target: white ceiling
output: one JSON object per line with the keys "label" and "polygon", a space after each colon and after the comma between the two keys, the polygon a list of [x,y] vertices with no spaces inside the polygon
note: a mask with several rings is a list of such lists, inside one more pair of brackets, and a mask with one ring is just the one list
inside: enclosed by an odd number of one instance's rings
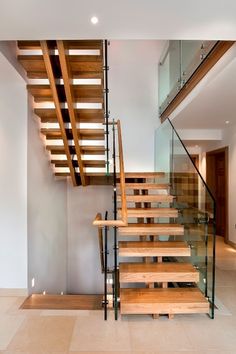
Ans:
{"label": "white ceiling", "polygon": [[[0,40],[33,39],[75,39],[98,38],[121,39],[236,39],[236,0],[231,0],[218,1],[214,0],[200,0],[196,1],[182,0],[177,1],[169,0],[85,0],[0,0]],[[99,19],[99,25],[91,26],[90,19],[92,15],[97,15]]]}
{"label": "white ceiling", "polygon": [[[200,89],[196,88],[196,94],[193,93],[193,97],[175,117],[173,121],[176,128],[181,129],[224,129],[236,124],[236,45],[234,45],[222,60],[212,70],[212,71],[206,79],[204,85],[200,84]],[[231,122],[226,126],[226,121]]]}

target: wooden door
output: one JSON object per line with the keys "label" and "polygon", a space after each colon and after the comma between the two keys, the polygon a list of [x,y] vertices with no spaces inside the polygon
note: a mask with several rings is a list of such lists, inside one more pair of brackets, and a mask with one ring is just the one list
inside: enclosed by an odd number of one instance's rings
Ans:
{"label": "wooden door", "polygon": [[228,236],[227,234],[228,230],[227,226],[228,224],[228,213],[227,209],[228,199],[228,148],[224,148],[218,150],[207,153],[207,159],[206,157],[207,167],[207,183],[216,201],[216,234],[224,237],[227,242]]}

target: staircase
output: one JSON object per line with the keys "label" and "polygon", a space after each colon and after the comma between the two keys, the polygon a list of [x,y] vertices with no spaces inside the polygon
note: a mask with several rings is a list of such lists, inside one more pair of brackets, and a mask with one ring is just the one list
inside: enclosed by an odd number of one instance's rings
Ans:
{"label": "staircase", "polygon": [[106,171],[105,166],[105,138],[104,123],[105,119],[104,100],[104,69],[103,40],[72,40],[70,41],[18,41],[18,60],[27,73],[28,81],[27,90],[33,97],[34,113],[40,118],[40,132],[50,159],[55,177],[65,177],[70,176],[74,185],[86,185],[92,183],[92,178],[105,176]]}
{"label": "staircase", "polygon": [[[171,207],[174,197],[169,192],[169,185],[158,183],[158,179],[164,176],[159,173],[126,173],[126,192],[128,225],[117,228],[119,239],[129,238],[129,240],[120,240],[118,244],[120,261],[119,268],[120,296],[120,314],[151,314],[155,315],[168,314],[170,318],[175,314],[192,313],[209,313],[209,302],[195,285],[199,280],[199,273],[188,260],[191,255],[191,249],[185,241],[175,241],[175,237],[184,236],[184,226],[173,222],[178,215],[178,210]],[[186,258],[185,262],[177,262],[176,257]],[[122,261],[123,257],[128,257],[128,261]],[[162,242],[162,238],[169,239]]]}

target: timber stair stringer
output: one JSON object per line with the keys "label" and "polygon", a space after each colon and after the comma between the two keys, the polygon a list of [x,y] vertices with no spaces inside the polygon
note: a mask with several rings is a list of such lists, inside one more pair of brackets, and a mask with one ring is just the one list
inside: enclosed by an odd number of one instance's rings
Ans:
{"label": "timber stair stringer", "polygon": [[87,185],[98,179],[106,181],[105,154],[105,136],[104,125],[105,121],[104,102],[104,71],[103,40],[43,40],[41,41],[18,41],[18,60],[27,73],[28,81],[27,89],[33,98],[33,106],[35,115],[39,117],[40,132],[45,144],[46,151],[51,162],[54,175],[58,178],[70,176],[74,185]]}

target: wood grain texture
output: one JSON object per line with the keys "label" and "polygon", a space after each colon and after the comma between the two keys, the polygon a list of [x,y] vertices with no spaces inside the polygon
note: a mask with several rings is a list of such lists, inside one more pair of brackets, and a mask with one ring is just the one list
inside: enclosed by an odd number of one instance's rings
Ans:
{"label": "wood grain texture", "polygon": [[191,256],[191,250],[185,242],[177,241],[170,242],[166,241],[152,242],[120,241],[119,244],[119,256],[136,257],[145,257],[172,256],[178,257],[179,256]]}
{"label": "wood grain texture", "polygon": [[76,186],[77,184],[76,176],[74,167],[72,161],[69,148],[66,132],[64,125],[63,118],[61,110],[60,103],[57,92],[55,80],[49,54],[49,49],[46,41],[42,41],[40,42],[43,54],[43,57],[47,73],[47,74],[52,92],[58,121],[60,127],[59,132],[60,130],[60,135],[63,141],[64,147],[68,162],[68,164],[73,185]]}
{"label": "wood grain texture", "polygon": [[[126,201],[129,202],[135,202],[133,203],[142,202],[157,202],[155,203],[164,202],[164,203],[167,202],[172,203],[174,198],[174,196],[165,194],[157,194],[153,195],[126,195]],[[122,200],[122,198],[119,194],[117,197],[117,200],[118,202]]]}
{"label": "wood grain texture", "polygon": [[[128,218],[134,218],[132,217],[143,218],[152,218],[156,217],[157,218],[161,217],[174,218],[178,217],[178,210],[174,208],[165,208],[159,207],[161,208],[127,208],[127,214]],[[120,214],[120,210],[118,210],[118,214]]]}
{"label": "wood grain texture", "polygon": [[[131,190],[137,189],[140,190],[167,190],[171,187],[170,186],[169,184],[165,184],[147,183],[126,183],[125,188],[126,186],[126,190],[132,189]],[[120,188],[120,183],[118,183],[117,186],[117,188]]]}
{"label": "wood grain texture", "polygon": [[33,294],[26,299],[20,308],[23,309],[39,309],[43,310],[47,309],[58,310],[102,310],[102,305],[103,295],[51,295]]}
{"label": "wood grain texture", "polygon": [[168,262],[164,262],[160,263],[120,263],[120,282],[123,283],[136,282],[140,283],[153,282],[199,282],[199,272],[189,263],[182,263],[174,262],[176,263]]}
{"label": "wood grain texture", "polygon": [[[149,178],[164,177],[165,175],[165,173],[163,172],[126,172],[125,175],[126,178],[140,178],[145,179]],[[119,178],[119,175],[118,176]]]}
{"label": "wood grain texture", "polygon": [[202,313],[209,313],[209,303],[198,288],[185,288],[151,289],[147,288],[145,289],[121,289],[120,292],[121,307],[120,308],[121,314],[154,314],[152,313],[161,314],[179,314]]}
{"label": "wood grain texture", "polygon": [[140,223],[134,224],[136,223],[130,224],[129,222],[128,226],[120,227],[118,231],[120,235],[140,235],[138,236],[145,235],[183,235],[184,233],[184,228],[182,225],[176,224],[160,224],[162,223],[156,224],[146,224]]}
{"label": "wood grain texture", "polygon": [[125,170],[124,165],[123,150],[122,139],[121,124],[119,119],[117,122],[118,141],[119,147],[119,157],[120,177],[120,189],[121,193],[120,197],[121,203],[121,213],[123,222],[127,224],[127,199],[126,195],[125,178]]}

